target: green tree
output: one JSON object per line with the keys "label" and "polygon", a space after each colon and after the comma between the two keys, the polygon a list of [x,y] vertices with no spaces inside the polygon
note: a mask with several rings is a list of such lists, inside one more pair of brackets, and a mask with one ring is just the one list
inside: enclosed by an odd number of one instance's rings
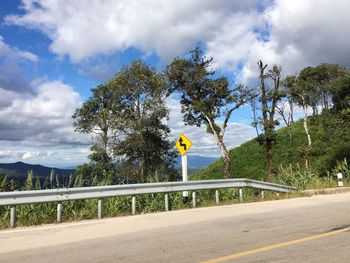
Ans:
{"label": "green tree", "polygon": [[[273,150],[273,146],[276,140],[275,128],[278,123],[275,117],[277,107],[277,103],[280,99],[282,95],[280,91],[281,68],[275,64],[266,74],[265,71],[268,65],[264,65],[261,59],[258,63],[259,71],[260,96],[262,115],[262,123],[264,131],[264,134],[259,137],[259,142],[265,145],[266,149],[267,168],[268,174],[269,179],[271,179],[272,173],[272,167],[273,161],[272,156]],[[272,80],[272,85],[270,88],[266,87],[265,82],[266,77]]]}
{"label": "green tree", "polygon": [[348,122],[350,119],[350,74],[348,71],[339,81],[335,82],[331,89],[332,98],[334,105],[334,110],[335,110],[341,113],[346,119]]}
{"label": "green tree", "polygon": [[112,178],[118,167],[122,164],[130,168],[127,172],[133,174],[133,179],[139,182],[146,182],[154,174],[158,173],[163,175],[162,179],[167,178],[174,173],[174,160],[175,154],[173,144],[167,140],[169,129],[164,122],[168,116],[168,111],[164,103],[166,92],[166,83],[162,75],[158,73],[141,61],[134,61],[130,66],[126,66],[116,73],[115,78],[105,84],[92,89],[93,95],[78,109],[73,117],[75,120],[74,124],[78,132],[97,135],[98,142],[91,147],[90,163],[77,168],[77,174],[78,184],[86,185],[103,181],[118,182],[117,178]]}
{"label": "green tree", "polygon": [[[197,48],[190,52],[190,59],[185,59],[177,57],[167,66],[166,73],[171,87],[169,92],[179,92],[181,95],[181,104],[184,115],[184,122],[189,125],[196,126],[207,125],[207,131],[213,135],[219,146],[224,160],[224,172],[225,178],[232,178],[232,166],[228,150],[224,142],[224,137],[227,126],[232,114],[232,112],[255,97],[254,92],[242,84],[230,89],[227,77],[215,77],[215,71],[211,70],[213,58],[207,58],[203,55],[203,51]],[[223,121],[220,127],[218,119],[223,117]]]}
{"label": "green tree", "polygon": [[303,124],[306,136],[307,136],[307,145],[305,148],[304,153],[302,157],[306,168],[308,168],[308,156],[312,149],[312,141],[308,126],[308,105],[314,105],[315,101],[315,94],[313,85],[315,80],[308,78],[308,74],[310,71],[310,69],[306,67],[306,71],[301,71],[302,75],[297,76],[293,75],[287,76],[283,82],[285,87],[288,89],[291,96],[296,103],[303,108]]}
{"label": "green tree", "polygon": [[315,89],[318,94],[323,111],[324,110],[327,110],[331,107],[329,106],[332,95],[332,89],[337,82],[342,79],[345,74],[345,68],[337,64],[325,64],[327,63],[316,66],[314,69],[314,73],[313,76],[316,87]]}
{"label": "green tree", "polygon": [[118,110],[118,97],[113,94],[113,90],[106,84],[104,85],[100,85],[96,88],[92,89],[92,96],[83,104],[81,108],[76,109],[75,114],[73,115],[75,131],[88,134],[94,134],[97,141],[91,149],[93,153],[91,156],[93,161],[101,162],[105,164],[110,162],[111,158],[109,149],[115,139],[117,130],[115,126],[119,121],[115,118],[119,115],[115,114]]}
{"label": "green tree", "polygon": [[134,173],[137,180],[143,182],[149,181],[150,177],[157,173],[164,176],[162,180],[170,178],[174,173],[174,162],[175,154],[173,145],[175,144],[167,139],[170,130],[164,122],[168,117],[169,112],[164,103],[166,92],[166,83],[163,76],[155,71],[155,69],[149,67],[144,63],[140,61],[134,61],[131,65],[122,68],[109,83],[109,85],[118,98],[119,104],[119,111],[115,113],[119,123],[117,129],[121,134],[114,146],[114,155],[121,156],[125,158],[126,163],[132,164],[135,168]]}

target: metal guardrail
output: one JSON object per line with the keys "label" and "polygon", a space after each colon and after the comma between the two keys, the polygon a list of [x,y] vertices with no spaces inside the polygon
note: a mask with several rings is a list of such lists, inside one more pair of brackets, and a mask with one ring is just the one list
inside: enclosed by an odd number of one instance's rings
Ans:
{"label": "metal guardrail", "polygon": [[[177,182],[155,183],[120,185],[88,187],[57,189],[24,191],[4,192],[0,193],[0,206],[11,206],[11,214],[10,225],[14,227],[16,219],[16,205],[33,204],[37,203],[58,202],[57,211],[57,221],[61,222],[62,201],[89,199],[95,198],[99,199],[98,204],[98,218],[102,218],[102,198],[118,196],[132,196],[132,213],[136,214],[136,196],[144,194],[165,193],[165,207],[167,212],[169,208],[168,199],[168,193],[184,191],[193,191],[192,196],[193,207],[196,207],[195,198],[196,191],[200,190],[232,188],[240,188],[248,187],[263,190],[282,192],[292,192],[298,190],[292,187],[247,179],[227,179],[223,180],[207,180],[197,181]],[[216,190],[216,203],[219,203],[219,192]],[[240,200],[243,200],[242,190],[240,189]]]}

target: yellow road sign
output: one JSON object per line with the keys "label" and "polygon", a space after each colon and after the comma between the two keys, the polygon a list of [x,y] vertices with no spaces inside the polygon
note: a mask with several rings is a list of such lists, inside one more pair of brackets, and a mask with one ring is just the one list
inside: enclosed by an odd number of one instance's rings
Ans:
{"label": "yellow road sign", "polygon": [[178,150],[182,156],[186,154],[186,153],[190,148],[192,146],[192,142],[182,133],[181,133],[177,141],[176,142],[176,146]]}

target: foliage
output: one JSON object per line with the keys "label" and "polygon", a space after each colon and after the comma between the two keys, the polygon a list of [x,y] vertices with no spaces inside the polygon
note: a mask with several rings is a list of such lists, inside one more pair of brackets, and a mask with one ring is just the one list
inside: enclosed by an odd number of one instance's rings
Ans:
{"label": "foliage", "polygon": [[337,173],[341,173],[345,179],[350,179],[350,166],[349,166],[346,158],[342,159],[344,160],[337,161],[335,166],[329,174],[330,176],[335,177],[337,176]]}
{"label": "foliage", "polygon": [[[281,68],[280,66],[275,65],[265,73],[267,67],[261,60],[257,63],[258,65],[260,74],[259,77],[260,88],[259,91],[259,99],[261,102],[261,119],[260,123],[263,129],[264,133],[257,136],[258,142],[265,147],[266,151],[266,160],[268,176],[271,177],[273,161],[273,147],[276,142],[276,137],[275,128],[280,123],[275,119],[275,115],[277,108],[277,104],[282,96],[280,90]],[[271,87],[267,87],[265,83],[265,79],[269,79],[273,81]],[[257,125],[256,120],[254,124]],[[254,111],[254,119],[255,117],[255,113]]]}
{"label": "foliage", "polygon": [[[166,71],[170,86],[169,93],[175,92],[179,93],[181,97],[180,101],[182,109],[183,117],[185,124],[196,126],[206,125],[207,131],[213,135],[217,142],[221,150],[225,163],[224,173],[226,178],[230,178],[232,174],[231,171],[231,163],[226,146],[224,142],[224,135],[228,122],[231,117],[233,111],[237,109],[249,101],[255,96],[252,90],[243,85],[239,85],[233,88],[229,87],[228,79],[225,77],[215,77],[215,71],[211,69],[213,58],[206,58],[201,49],[197,48],[190,52],[190,58],[186,59],[177,57],[167,66]],[[223,117],[223,123],[220,127],[218,118]]]}
{"label": "foliage", "polygon": [[158,180],[169,180],[177,174],[174,168],[175,160],[175,150],[171,141],[167,138],[170,131],[164,121],[168,116],[168,110],[164,103],[166,92],[166,84],[163,76],[140,61],[135,61],[117,72],[114,79],[92,90],[92,95],[74,115],[76,131],[90,134],[97,133],[98,142],[91,148],[92,152],[89,156],[91,163],[78,167],[77,176],[83,186],[104,181],[113,182],[119,182],[118,178],[111,178],[114,176],[119,177],[116,173],[120,166],[127,168],[131,180],[139,182],[148,182],[152,177]]}
{"label": "foliage", "polygon": [[315,184],[318,178],[318,175],[313,171],[309,169],[301,168],[298,163],[296,166],[291,165],[284,167],[283,165],[279,165],[276,177],[274,178],[275,182],[279,184],[293,186],[301,190],[305,189],[309,186]]}
{"label": "foliage", "polygon": [[76,109],[75,114],[73,115],[75,131],[82,133],[92,134],[96,134],[97,141],[96,145],[92,148],[93,153],[90,157],[96,161],[97,159],[103,163],[107,163],[111,160],[108,151],[108,146],[112,143],[115,138],[116,132],[116,125],[117,121],[115,118],[115,114],[119,109],[119,105],[113,90],[107,85],[100,85],[96,88],[92,89],[92,96],[83,104],[81,108]]}
{"label": "foliage", "polygon": [[342,113],[344,119],[345,117],[349,122],[350,118],[350,73],[348,72],[345,76],[333,85],[331,89],[332,97],[334,105],[334,109],[337,111]]}
{"label": "foliage", "polygon": [[117,114],[118,119],[122,136],[113,147],[113,151],[114,155],[124,157],[129,167],[134,166],[131,173],[135,174],[135,179],[141,182],[149,181],[151,176],[159,176],[161,180],[169,180],[175,173],[174,169],[175,155],[174,143],[167,139],[170,130],[164,122],[169,113],[164,103],[166,88],[166,84],[162,76],[153,69],[139,61],[135,61],[129,66],[123,68],[117,73],[115,77],[109,84],[118,96],[120,101],[120,110]]}

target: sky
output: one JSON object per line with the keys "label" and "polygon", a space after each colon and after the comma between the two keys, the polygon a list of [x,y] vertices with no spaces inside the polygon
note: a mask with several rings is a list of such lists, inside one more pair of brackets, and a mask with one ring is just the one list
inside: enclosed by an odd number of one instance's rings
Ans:
{"label": "sky", "polygon": [[[231,85],[242,83],[253,87],[257,85],[257,62],[260,58],[264,63],[281,65],[284,75],[296,73],[305,66],[315,66],[321,63],[336,63],[350,67],[350,17],[348,13],[350,2],[346,0],[274,0],[179,0],[175,1],[163,0],[21,0],[0,0],[0,162],[23,161],[29,163],[61,167],[69,167],[86,162],[93,137],[74,132],[71,116],[91,94],[90,89],[112,78],[116,71],[136,59],[142,59],[149,65],[161,70],[176,56],[182,56],[199,45],[207,56],[213,56],[215,70],[229,78]],[[182,131],[194,144],[189,151],[190,155],[218,157],[221,153],[212,135],[206,133],[206,127],[195,128],[183,125],[179,102],[174,96],[167,99],[166,103],[170,110],[170,117],[168,124],[171,129],[171,139],[176,139]],[[254,137],[256,132],[250,125],[252,118],[249,106],[244,106],[233,114],[224,140],[230,149]]]}

